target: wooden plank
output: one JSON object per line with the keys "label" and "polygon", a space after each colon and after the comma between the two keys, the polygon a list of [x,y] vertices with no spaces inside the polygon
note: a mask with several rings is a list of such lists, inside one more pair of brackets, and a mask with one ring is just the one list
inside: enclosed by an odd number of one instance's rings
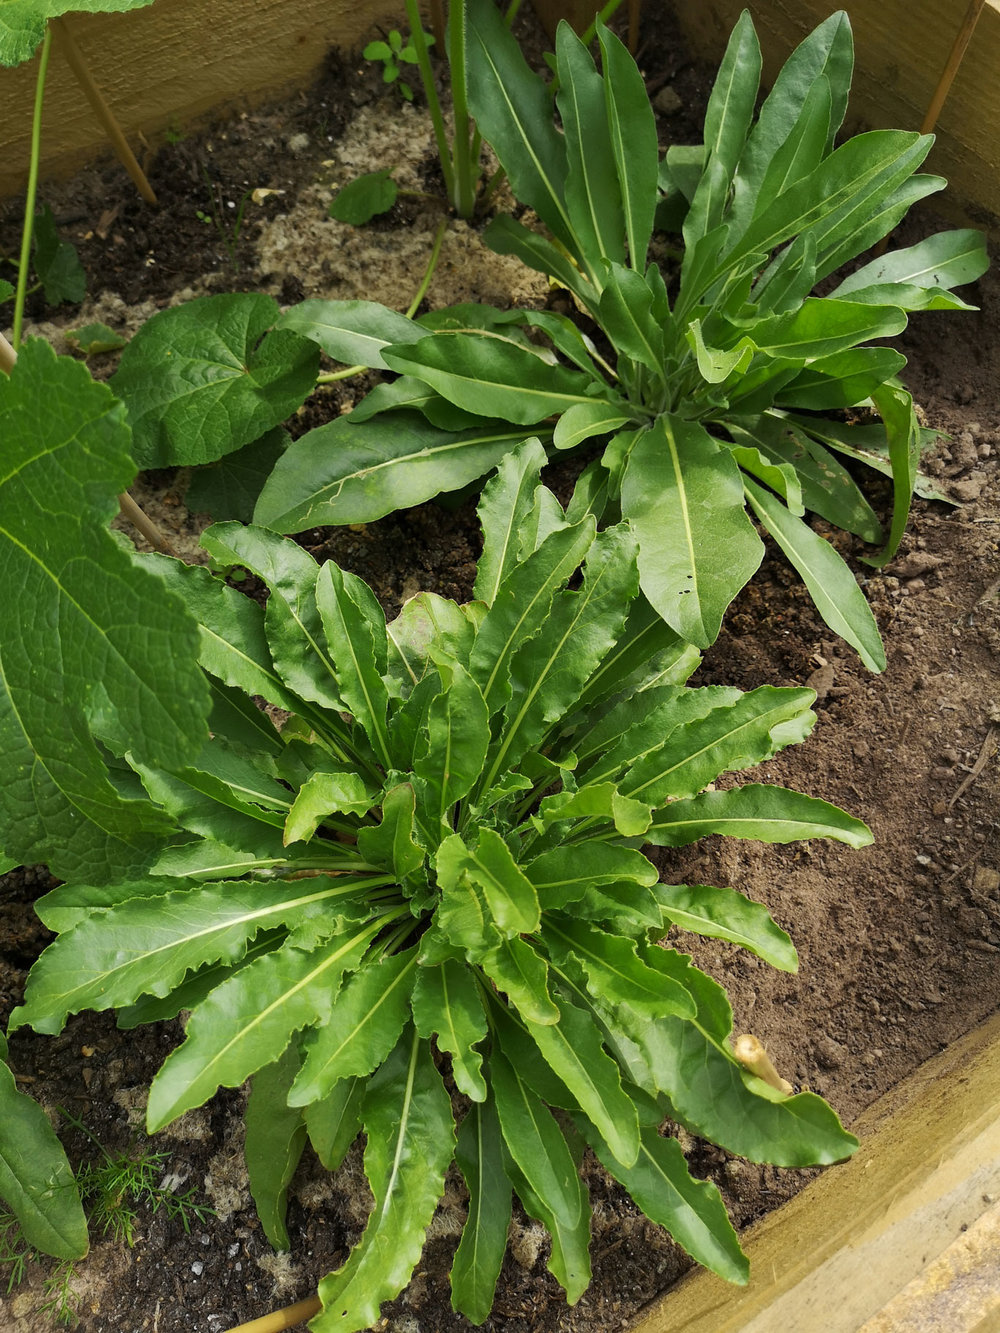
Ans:
{"label": "wooden plank", "polygon": [[[967,0],[845,0],[855,36],[856,68],[847,127],[855,132],[873,128],[918,129],[968,8]],[[1000,0],[988,0],[939,119],[936,142],[925,169],[948,177],[948,194],[935,196],[933,203],[949,197],[972,221],[995,230],[1000,204]],[[834,7],[826,0],[670,0],[693,47],[703,57],[717,63],[729,34],[743,8],[750,9],[765,55],[764,79],[769,83],[788,54]],[[650,7],[665,0],[646,0]]]}
{"label": "wooden plank", "polygon": [[[1000,1196],[1000,1018],[999,1014],[936,1057],[867,1110],[852,1128],[862,1145],[849,1163],[828,1169],[789,1202],[751,1228],[742,1240],[751,1262],[751,1282],[746,1288],[734,1288],[703,1269],[683,1280],[635,1323],[632,1333],[771,1333],[780,1328],[803,1333],[858,1333],[904,1328],[948,1328],[951,1333],[974,1329],[1000,1305],[1000,1275],[975,1285],[972,1295],[985,1301],[965,1323],[953,1312],[970,1304],[961,1277],[991,1264],[998,1242],[997,1200]],[[894,1301],[912,1322],[891,1323]]]}
{"label": "wooden plank", "polygon": [[[172,126],[181,127],[226,104],[248,106],[307,84],[317,75],[331,47],[358,48],[382,18],[398,20],[403,0],[202,0],[158,0],[148,8],[121,14],[70,14],[67,19],[100,89],[141,155],[140,133],[153,139]],[[43,126],[43,178],[71,174],[83,161],[108,149],[102,132],[56,43],[50,60]],[[26,180],[37,58],[13,69],[0,67],[0,104],[5,108],[0,133],[0,197],[22,192]]]}

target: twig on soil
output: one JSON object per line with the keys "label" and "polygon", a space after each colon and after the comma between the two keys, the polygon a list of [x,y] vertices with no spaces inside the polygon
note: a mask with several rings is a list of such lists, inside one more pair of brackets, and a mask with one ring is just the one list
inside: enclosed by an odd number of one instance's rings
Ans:
{"label": "twig on soil", "polygon": [[317,1297],[313,1297],[232,1328],[228,1333],[279,1333],[307,1320],[320,1311],[321,1303]]}
{"label": "twig on soil", "polygon": [[753,1074],[777,1090],[787,1095],[794,1094],[793,1086],[779,1075],[761,1042],[751,1034],[744,1034],[737,1039],[734,1046],[734,1053],[737,1059]]}
{"label": "twig on soil", "polygon": [[991,726],[985,738],[979,754],[972,768],[948,802],[948,809],[953,808],[956,802],[981,774],[998,747],[997,732],[995,727]]}

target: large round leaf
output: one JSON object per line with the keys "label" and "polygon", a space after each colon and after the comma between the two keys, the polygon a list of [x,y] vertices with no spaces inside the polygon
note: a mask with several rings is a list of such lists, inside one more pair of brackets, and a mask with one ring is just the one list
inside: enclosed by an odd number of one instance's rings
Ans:
{"label": "large round leaf", "polygon": [[141,468],[210,463],[259,438],[296,411],[313,388],[319,364],[319,347],[290,330],[269,331],[279,317],[278,305],[271,297],[260,294],[234,294],[200,298],[154,315],[126,347],[111,386],[126,405],[133,434],[133,455]]}

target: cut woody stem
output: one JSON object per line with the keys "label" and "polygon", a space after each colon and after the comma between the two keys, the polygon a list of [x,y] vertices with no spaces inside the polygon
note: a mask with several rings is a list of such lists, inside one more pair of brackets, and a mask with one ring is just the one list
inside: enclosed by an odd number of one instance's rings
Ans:
{"label": "cut woody stem", "polygon": [[[117,495],[121,514],[157,549],[168,555],[177,555],[172,546],[156,525],[145,513],[127,492]],[[17,360],[17,353],[4,336],[0,333],[0,372],[11,374]]]}
{"label": "cut woody stem", "polygon": [[752,1034],[744,1034],[737,1039],[734,1046],[734,1053],[738,1061],[753,1074],[777,1090],[790,1096],[794,1091],[792,1085],[778,1074],[762,1043]]}

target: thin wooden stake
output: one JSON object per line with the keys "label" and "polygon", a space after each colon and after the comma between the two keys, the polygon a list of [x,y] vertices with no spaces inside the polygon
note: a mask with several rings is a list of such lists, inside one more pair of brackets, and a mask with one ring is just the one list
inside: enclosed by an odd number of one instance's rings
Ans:
{"label": "thin wooden stake", "polygon": [[128,521],[157,549],[166,554],[175,556],[176,552],[170,543],[153,521],[141,508],[128,492],[117,495],[121,514]]}
{"label": "thin wooden stake", "polygon": [[[961,28],[955,39],[949,56],[929,104],[920,128],[922,134],[930,133],[934,128],[963,59],[979,17],[985,5],[985,0],[971,0]],[[889,239],[886,235],[873,249],[874,257],[880,257],[885,253]]]}
{"label": "thin wooden stake", "polygon": [[157,198],[146,176],[134,155],[122,130],[93,77],[65,19],[61,17],[50,20],[66,58],[114,148],[116,153],[135,184],[142,198],[151,205],[157,205]]}
{"label": "thin wooden stake", "polygon": [[737,1059],[753,1074],[777,1090],[790,1096],[794,1090],[791,1084],[781,1077],[775,1068],[762,1043],[754,1035],[746,1034],[738,1038],[734,1046],[734,1053]]}
{"label": "thin wooden stake", "polygon": [[925,115],[920,131],[922,133],[930,133],[934,127],[964,56],[981,12],[985,4],[985,0],[971,0],[962,26],[956,38],[946,64]]}
{"label": "thin wooden stake", "polygon": [[318,1297],[313,1297],[230,1329],[229,1333],[281,1333],[310,1318],[321,1310],[321,1303]]}

